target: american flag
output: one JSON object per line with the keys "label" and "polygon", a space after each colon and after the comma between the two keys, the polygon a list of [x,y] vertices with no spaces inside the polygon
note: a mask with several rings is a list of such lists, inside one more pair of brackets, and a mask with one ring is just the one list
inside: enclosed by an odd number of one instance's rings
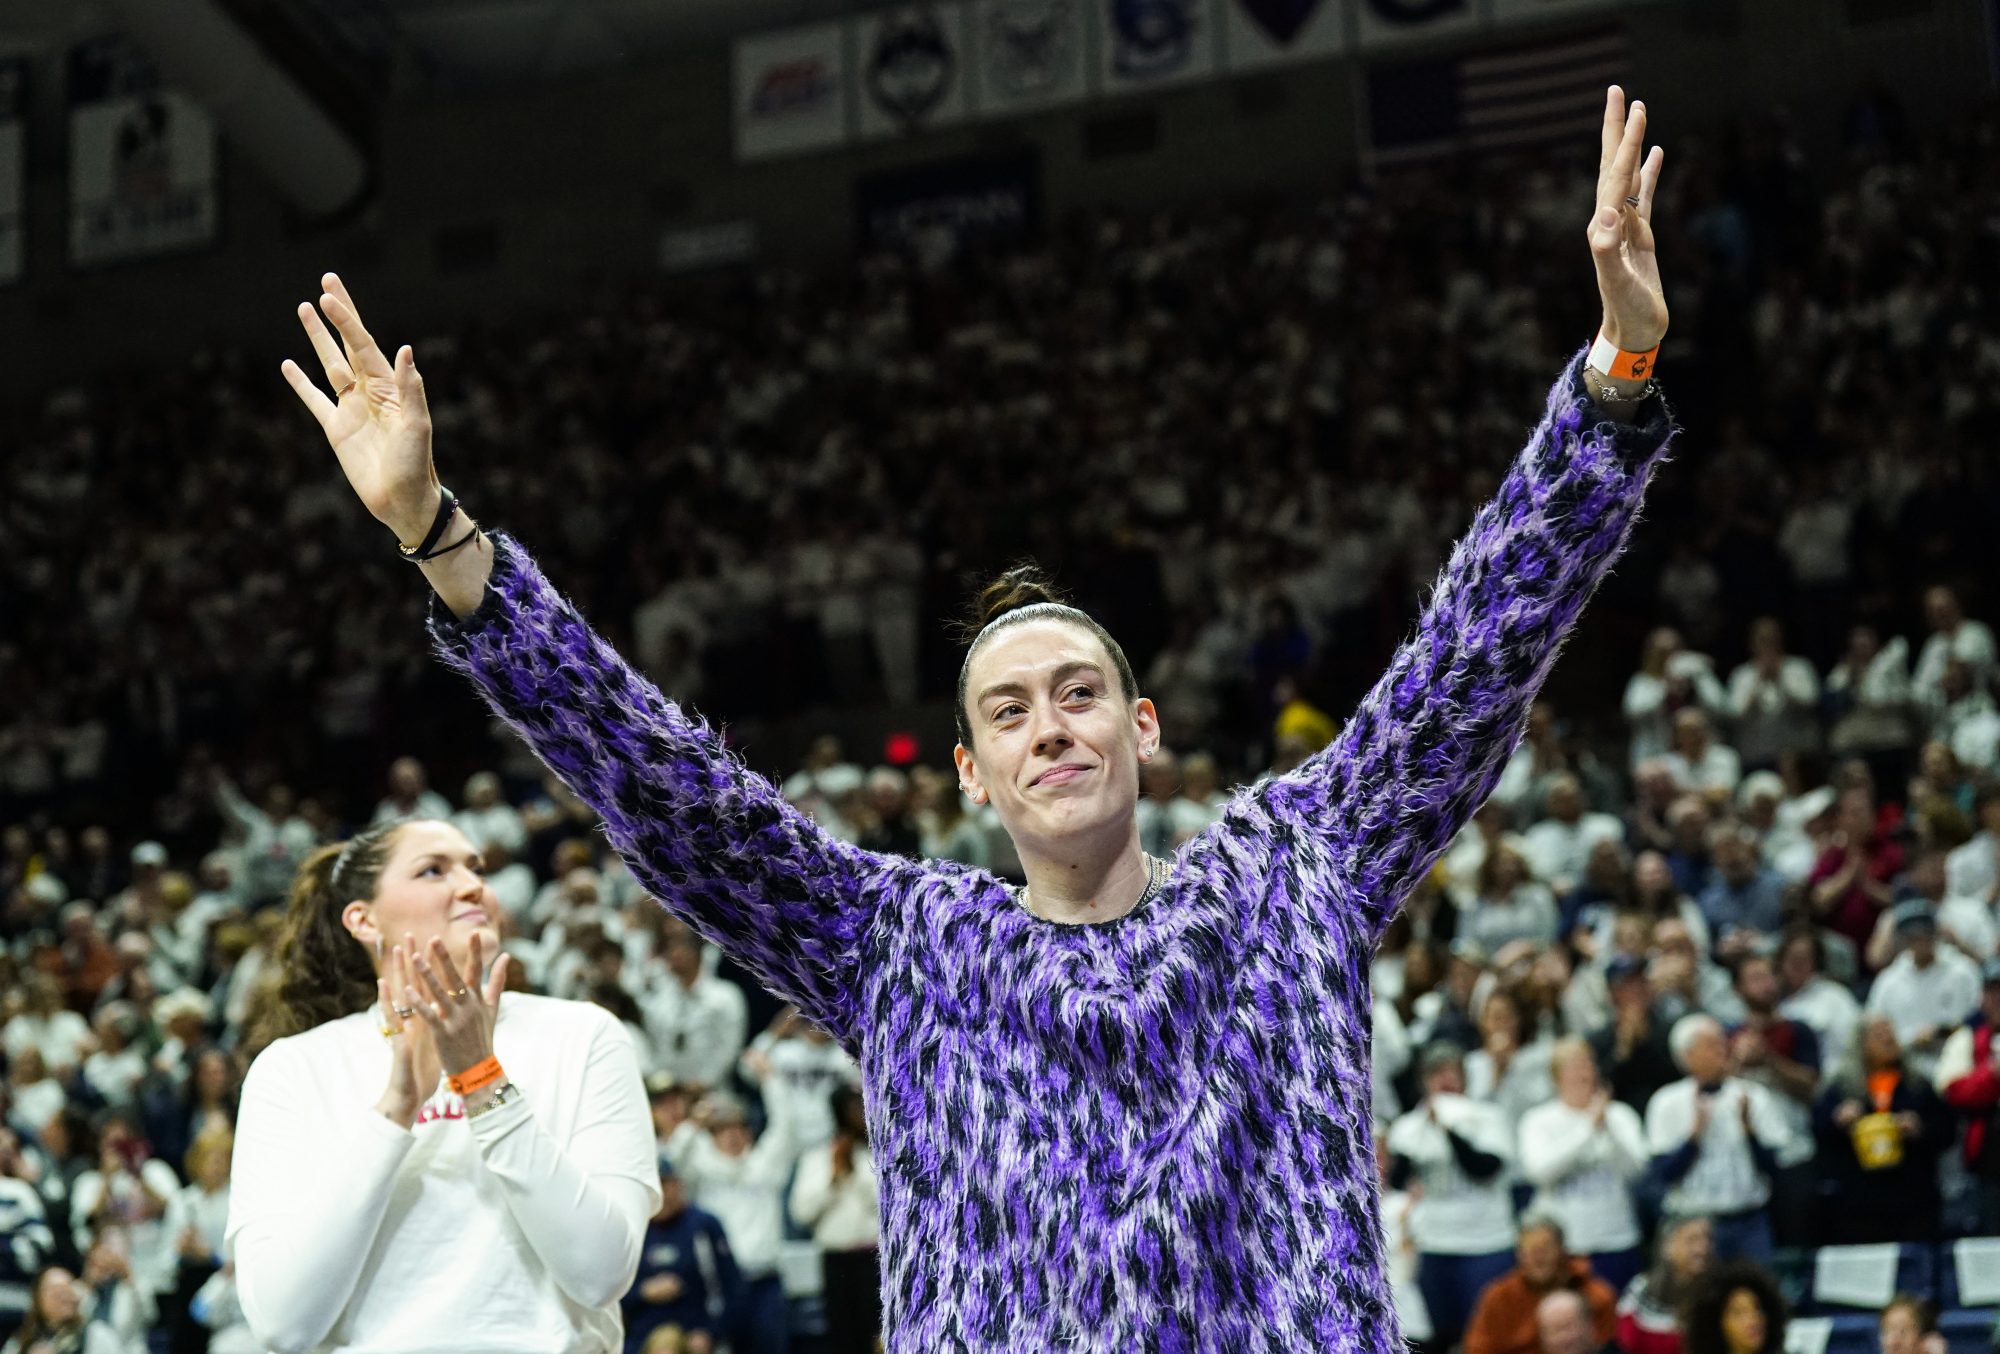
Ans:
{"label": "american flag", "polygon": [[1379,165],[1530,146],[1587,135],[1602,123],[1606,85],[1627,80],[1630,56],[1623,28],[1600,28],[1474,53],[1374,65],[1368,72],[1371,161]]}

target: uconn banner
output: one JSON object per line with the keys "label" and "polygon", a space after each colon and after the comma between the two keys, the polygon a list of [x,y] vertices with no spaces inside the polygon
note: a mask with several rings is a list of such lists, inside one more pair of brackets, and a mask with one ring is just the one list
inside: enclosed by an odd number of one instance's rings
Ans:
{"label": "uconn banner", "polygon": [[911,249],[934,260],[949,257],[970,246],[983,243],[1010,243],[1029,235],[1040,223],[1040,164],[1032,152],[961,159],[865,178],[857,186],[858,236],[866,246]]}
{"label": "uconn banner", "polygon": [[68,251],[72,265],[93,266],[178,252],[211,244],[217,236],[220,215],[216,134],[207,113],[183,95],[161,87],[151,67],[137,49],[115,37],[84,44],[71,50],[68,73],[70,152]]}
{"label": "uconn banner", "polygon": [[25,60],[0,61],[0,285],[19,281],[24,271],[25,200],[25,123],[28,66]]}

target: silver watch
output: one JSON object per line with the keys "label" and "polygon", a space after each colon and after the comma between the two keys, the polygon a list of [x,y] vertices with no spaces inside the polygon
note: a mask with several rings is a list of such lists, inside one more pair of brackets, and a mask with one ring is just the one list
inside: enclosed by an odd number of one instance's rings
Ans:
{"label": "silver watch", "polygon": [[465,1119],[471,1120],[521,1098],[521,1092],[509,1081],[503,1081],[492,1089],[490,1098],[476,1107],[469,1107],[465,1113]]}

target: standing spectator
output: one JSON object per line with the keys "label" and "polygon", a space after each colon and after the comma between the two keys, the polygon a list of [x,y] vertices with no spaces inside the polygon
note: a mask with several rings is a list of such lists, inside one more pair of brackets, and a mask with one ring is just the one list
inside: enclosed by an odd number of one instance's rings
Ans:
{"label": "standing spectator", "polygon": [[1737,751],[1715,740],[1708,716],[1700,709],[1688,708],[1677,712],[1672,721],[1673,744],[1662,759],[1681,789],[1699,794],[1713,801],[1725,801],[1734,794],[1742,777],[1742,765]]}
{"label": "standing spectator", "polygon": [[36,1182],[40,1174],[24,1155],[19,1138],[12,1129],[0,1125],[0,1331],[10,1331],[21,1324],[31,1306],[34,1279],[55,1252],[56,1244]]}
{"label": "standing spectator", "polygon": [[1774,936],[1782,926],[1787,888],[1783,877],[1760,861],[1755,834],[1738,823],[1725,821],[1710,829],[1709,843],[1713,868],[1708,883],[1697,900],[1718,949],[1725,953],[1740,952],[1742,942],[1754,943],[1767,936]]}
{"label": "standing spectator", "polygon": [[37,1274],[32,1283],[31,1305],[21,1326],[0,1350],[0,1354],[129,1354],[109,1327],[92,1319],[83,1306],[86,1294],[70,1271],[54,1265]]}
{"label": "standing spectator", "polygon": [[1631,1282],[1622,1295],[1618,1311],[1618,1345],[1625,1354],[1682,1354],[1681,1312],[1686,1299],[1713,1263],[1712,1225],[1706,1217],[1694,1216],[1666,1222],[1661,1229],[1656,1259],[1651,1269]]}
{"label": "standing spectator", "polygon": [[1615,1335],[1617,1292],[1602,1278],[1594,1274],[1585,1258],[1570,1254],[1561,1225],[1545,1215],[1532,1215],[1522,1221],[1516,1243],[1516,1266],[1484,1288],[1465,1332],[1464,1354],[1535,1354],[1538,1347],[1537,1310],[1542,1300],[1558,1290],[1577,1294],[1588,1306],[1594,1337],[1591,1348],[1602,1348]]}
{"label": "standing spectator", "polygon": [[1745,767],[1752,770],[1774,767],[1783,754],[1806,751],[1818,746],[1817,708],[1821,684],[1810,660],[1785,653],[1782,627],[1775,618],[1766,616],[1752,623],[1749,638],[1750,658],[1733,672],[1728,688],[1730,712],[1734,718],[1735,748]]}
{"label": "standing spectator", "polygon": [[2000,958],[1987,960],[1982,971],[1982,990],[1979,1007],[1969,1022],[1952,1033],[1943,1045],[1934,1072],[1934,1082],[1948,1106],[1966,1121],[1963,1148],[1964,1163],[1979,1183],[1981,1235],[2000,1233],[2000,1067],[1996,1067],[1994,1039],[2000,1028]]}
{"label": "standing spectator", "polygon": [[1413,1181],[1422,1187],[1410,1215],[1410,1230],[1418,1252],[1418,1285],[1431,1320],[1433,1342],[1442,1350],[1456,1344],[1484,1287],[1510,1269],[1515,1231],[1506,1175],[1512,1151],[1511,1133],[1500,1111],[1467,1098],[1462,1054],[1454,1044],[1435,1043],[1427,1047],[1420,1062],[1424,1100],[1393,1123],[1388,1136],[1394,1186],[1401,1189]]}
{"label": "standing spectator", "polygon": [[[502,845],[510,855],[517,855],[526,848],[528,839],[526,827],[518,811],[503,799],[500,777],[492,771],[480,771],[469,777],[464,788],[465,807],[450,819],[482,854],[495,844]],[[488,860],[489,875],[493,867]]]}
{"label": "standing spectator", "polygon": [[829,1141],[807,1152],[800,1160],[790,1195],[790,1212],[795,1224],[810,1230],[820,1253],[827,1317],[829,1354],[874,1354],[880,1333],[882,1313],[879,1261],[879,1199],[861,1094],[855,1087],[843,1086],[830,1093],[831,1110],[839,1129]]}
{"label": "standing spectator", "polygon": [[628,1354],[641,1354],[654,1331],[671,1325],[681,1332],[687,1354],[714,1354],[718,1335],[725,1333],[731,1298],[740,1286],[740,1276],[722,1225],[714,1216],[690,1204],[685,1180],[670,1164],[661,1163],[661,1205],[647,1227],[635,1281],[622,1300]]}
{"label": "standing spectator", "polygon": [[1670,750],[1673,718],[1683,709],[1698,708],[1719,716],[1728,713],[1727,693],[1715,675],[1709,656],[1684,648],[1681,637],[1675,630],[1662,628],[1648,636],[1640,669],[1628,680],[1621,705],[1631,731],[1630,764],[1635,770],[1646,760],[1666,754]]}
{"label": "standing spectator", "polygon": [[215,802],[241,837],[237,849],[244,866],[243,883],[251,906],[261,906],[283,899],[298,868],[317,841],[317,834],[310,823],[296,813],[291,787],[275,782],[266,789],[261,804],[253,804],[218,768],[211,783]]}
{"label": "standing spectator", "polygon": [[831,1097],[836,1088],[860,1086],[860,1072],[853,1059],[824,1029],[806,1020],[795,1008],[787,1007],[745,1050],[738,1063],[739,1074],[762,1095],[767,1118],[788,1124],[800,1149],[815,1148],[832,1138],[838,1130],[832,1111]]}
{"label": "standing spectator", "polygon": [[761,1137],[753,1137],[742,1104],[729,1093],[713,1091],[698,1104],[691,1119],[677,1128],[665,1147],[666,1158],[686,1180],[694,1202],[720,1221],[741,1275],[740,1302],[731,1319],[732,1343],[738,1354],[783,1354],[790,1349],[789,1309],[777,1269],[784,1236],[784,1190],[797,1156],[788,1125],[774,1120]]}
{"label": "standing spectator", "polygon": [[1951,896],[1975,899],[1990,908],[2000,905],[2000,782],[1992,782],[1981,787],[1976,796],[1975,807],[1978,829],[1972,838],[1950,851],[1946,859],[1947,891]]}
{"label": "standing spectator", "polygon": [[1955,589],[1941,585],[1932,587],[1925,593],[1924,610],[1931,632],[1920,651],[1912,681],[1912,694],[1919,704],[1940,709],[1946,702],[1943,678],[1952,659],[1964,661],[1971,686],[1982,690],[1993,674],[1996,652],[1993,632],[1985,623],[1967,618]]}
{"label": "standing spectator", "polygon": [[1836,829],[1808,876],[1813,914],[1820,924],[1846,938],[1859,951],[1866,944],[1879,913],[1890,905],[1894,896],[1889,883],[1904,869],[1903,850],[1880,828],[1872,795],[1861,789],[1849,789],[1838,796]]}
{"label": "standing spectator", "polygon": [[963,793],[955,779],[927,769],[928,773],[919,780],[914,770],[911,777],[914,787],[914,816],[919,832],[919,849],[924,859],[949,859],[980,869],[987,869],[990,856],[985,835],[973,817]]}
{"label": "standing spectator", "polygon": [[1613,1017],[1611,1025],[1590,1037],[1591,1049],[1617,1100],[1637,1111],[1645,1109],[1659,1090],[1677,1079],[1677,1070],[1669,1045],[1668,1028],[1655,1009],[1653,991],[1645,959],[1620,955],[1606,965],[1605,976]]}
{"label": "standing spectator", "polygon": [[1777,1152],[1787,1140],[1787,1125],[1763,1088],[1729,1075],[1728,1047],[1723,1027],[1712,1015],[1692,1014],[1677,1022],[1670,1036],[1674,1054],[1686,1077],[1662,1089],[1647,1106],[1646,1123],[1649,1149],[1667,1189],[1664,1205],[1668,1217],[1708,1215],[1713,1221],[1715,1252],[1722,1259],[1745,1257],[1768,1262],[1773,1247],[1769,1214],[1770,1178],[1777,1171]]}
{"label": "standing spectator", "polygon": [[1416,1192],[1391,1185],[1392,1161],[1388,1146],[1388,1125],[1378,1123],[1375,1143],[1381,1198],[1385,1264],[1390,1282],[1392,1298],[1399,1325],[1412,1354],[1445,1354],[1434,1345],[1431,1323],[1417,1279],[1419,1260],[1411,1230],[1411,1216],[1417,1200]]}
{"label": "standing spectator", "polygon": [[1821,1053],[1821,1073],[1831,1071],[1844,1049],[1848,1047],[1861,1014],[1860,1004],[1846,987],[1825,976],[1822,944],[1819,934],[1806,925],[1794,925],[1781,935],[1776,960],[1782,996],[1778,1014],[1801,1023],[1812,1030]]}
{"label": "standing spectator", "polygon": [[1824,706],[1831,723],[1827,741],[1828,752],[1836,758],[1861,757],[1880,767],[1877,774],[1894,769],[1913,741],[1914,731],[1910,717],[1909,647],[1901,635],[1882,642],[1874,626],[1858,625],[1852,628],[1844,654],[1826,676]]}
{"label": "standing spectator", "polygon": [[82,1016],[64,1007],[61,987],[47,974],[36,972],[23,975],[10,1003],[12,1013],[0,1033],[0,1043],[10,1061],[33,1049],[43,1064],[57,1076],[66,1076],[80,1065],[92,1042],[91,1028]]}
{"label": "standing spectator", "polygon": [[1648,1165],[1643,1125],[1633,1108],[1614,1099],[1601,1078],[1589,1045],[1572,1037],[1556,1044],[1552,1058],[1555,1097],[1527,1111],[1519,1123],[1519,1157],[1522,1175],[1536,1187],[1533,1211],[1559,1221],[1571,1247],[1588,1258],[1590,1270],[1619,1291],[1639,1272],[1641,1235],[1630,1189]]}
{"label": "standing spectator", "polygon": [[168,1205],[182,1186],[172,1166],[152,1155],[149,1145],[124,1116],[112,1115],[98,1131],[98,1164],[76,1176],[70,1195],[70,1222],[76,1251],[87,1251],[93,1232],[107,1225],[118,1224],[129,1239],[131,1265],[136,1283],[154,1292],[171,1291],[177,1262],[172,1238],[165,1233],[163,1219]]}
{"label": "standing spectator", "polygon": [[1550,1079],[1552,1043],[1540,1033],[1538,1013],[1527,1007],[1510,987],[1496,987],[1481,1005],[1479,1015],[1480,1046],[1465,1057],[1465,1093],[1470,1099],[1495,1106],[1503,1115],[1511,1132],[1528,1109],[1545,1099]]}
{"label": "standing spectator", "polygon": [[1807,1025],[1779,1014],[1780,989],[1771,958],[1750,952],[1738,958],[1734,967],[1735,990],[1745,1014],[1729,1033],[1730,1057],[1736,1076],[1764,1087],[1788,1124],[1786,1139],[1776,1150],[1778,1169],[1773,1179],[1773,1216],[1777,1234],[1787,1245],[1803,1241],[1809,1234],[1813,1185],[1813,1106],[1819,1088],[1822,1057],[1816,1036]]}
{"label": "standing spectator", "polygon": [[1545,803],[1548,815],[1526,831],[1520,848],[1534,876],[1558,894],[1570,892],[1584,876],[1589,857],[1599,843],[1623,838],[1624,826],[1613,814],[1587,812],[1580,781],[1572,773],[1560,772],[1548,778]]}
{"label": "standing spectator", "polygon": [[1785,1348],[1786,1308],[1774,1278],[1759,1264],[1739,1263],[1718,1265],[1699,1281],[1687,1301],[1684,1319],[1683,1354],[1778,1354]]}
{"label": "standing spectator", "polygon": [[745,1045],[748,1007],[742,990],[728,980],[703,972],[703,941],[689,928],[677,925],[666,934],[662,951],[665,973],[639,1000],[659,1067],[679,1080],[714,1089],[724,1086]]}
{"label": "standing spectator", "polygon": [[1822,1095],[1815,1115],[1821,1175],[1830,1180],[1829,1219],[1832,1239],[1845,1244],[1934,1241],[1939,1231],[1941,1203],[1936,1166],[1955,1135],[1952,1118],[1928,1081],[1906,1068],[1893,1023],[1880,1015],[1863,1021],[1846,1063]]}
{"label": "standing spectator", "polygon": [[407,818],[448,821],[453,818],[452,807],[443,795],[428,787],[427,773],[419,759],[405,755],[393,762],[388,773],[388,792],[376,807],[370,823],[376,825]]}
{"label": "standing spectator", "polygon": [[[159,1317],[155,1294],[135,1281],[131,1268],[128,1240],[121,1229],[115,1226],[100,1229],[85,1254],[78,1280],[94,1322],[101,1324],[114,1335],[123,1354],[144,1354],[149,1347],[148,1338]],[[211,1354],[247,1354],[247,1351],[229,1351],[211,1343]]]}
{"label": "standing spectator", "polygon": [[189,1310],[195,1295],[226,1260],[225,1240],[228,1215],[233,1134],[227,1126],[217,1126],[199,1134],[187,1151],[186,1167],[190,1183],[177,1191],[167,1206],[163,1226],[174,1247],[179,1264],[178,1290],[170,1307],[174,1323],[173,1354],[201,1354],[208,1346],[208,1330]]}
{"label": "standing spectator", "polygon": [[1470,910],[1460,916],[1459,937],[1474,940],[1492,954],[1517,939],[1545,946],[1556,939],[1558,915],[1553,896],[1546,886],[1532,878],[1522,853],[1504,841],[1490,848],[1477,874],[1475,900]]}
{"label": "standing spectator", "polygon": [[1929,1076],[1945,1038],[1971,1015],[1981,999],[1980,967],[1956,949],[1939,946],[1936,920],[1926,903],[1912,901],[1896,908],[1894,930],[1901,952],[1874,980],[1866,1006],[1868,1014],[1886,1017],[1918,1075]]}
{"label": "standing spectator", "polygon": [[1222,804],[1219,773],[1215,759],[1210,753],[1198,751],[1187,755],[1181,766],[1181,790],[1168,804],[1168,816],[1172,837],[1171,847],[1176,850],[1181,843],[1197,835],[1220,819]]}

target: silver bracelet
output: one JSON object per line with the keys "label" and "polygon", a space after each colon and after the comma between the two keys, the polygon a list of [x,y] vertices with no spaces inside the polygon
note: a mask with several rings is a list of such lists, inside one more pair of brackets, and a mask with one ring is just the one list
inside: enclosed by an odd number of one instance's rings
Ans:
{"label": "silver bracelet", "polygon": [[1657,380],[1649,379],[1636,395],[1627,395],[1594,374],[1587,364],[1582,370],[1585,385],[1592,398],[1601,403],[1640,404],[1651,398],[1658,392],[1659,384]]}
{"label": "silver bracelet", "polygon": [[467,1107],[465,1117],[468,1121],[490,1112],[505,1104],[512,1103],[521,1099],[521,1092],[509,1081],[503,1081],[492,1089],[491,1097],[484,1103],[476,1107]]}

